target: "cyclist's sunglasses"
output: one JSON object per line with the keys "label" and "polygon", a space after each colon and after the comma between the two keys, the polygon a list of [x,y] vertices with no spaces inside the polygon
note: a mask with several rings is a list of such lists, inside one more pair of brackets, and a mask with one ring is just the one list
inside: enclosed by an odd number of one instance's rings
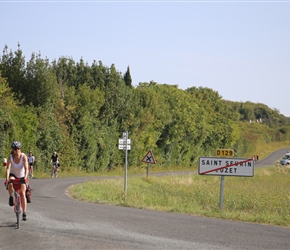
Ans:
{"label": "cyclist's sunglasses", "polygon": [[15,147],[13,147],[13,150],[21,150],[21,148]]}

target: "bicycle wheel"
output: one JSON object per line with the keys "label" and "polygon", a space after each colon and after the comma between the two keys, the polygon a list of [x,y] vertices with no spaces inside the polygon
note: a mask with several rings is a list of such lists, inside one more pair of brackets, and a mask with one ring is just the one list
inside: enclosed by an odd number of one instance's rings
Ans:
{"label": "bicycle wheel", "polygon": [[17,211],[16,214],[17,221],[16,224],[16,228],[19,229],[20,227],[20,212]]}
{"label": "bicycle wheel", "polygon": [[52,177],[57,178],[57,169],[55,165],[54,165],[52,169],[51,176],[51,178],[54,178]]}
{"label": "bicycle wheel", "polygon": [[20,212],[21,214],[20,204],[21,200],[20,202],[20,197],[18,195],[18,193],[15,200],[16,200],[15,206],[17,207],[15,207],[16,209],[15,208],[16,218],[17,219],[16,226],[18,230],[20,227]]}
{"label": "bicycle wheel", "polygon": [[28,178],[28,179],[32,179],[32,173],[31,169],[29,169]]}

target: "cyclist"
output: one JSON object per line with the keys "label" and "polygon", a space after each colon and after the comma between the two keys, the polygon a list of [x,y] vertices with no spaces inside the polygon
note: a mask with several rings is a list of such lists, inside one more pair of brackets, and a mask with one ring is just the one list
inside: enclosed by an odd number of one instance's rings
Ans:
{"label": "cyclist", "polygon": [[28,156],[27,159],[28,157],[29,170],[29,174],[31,177],[32,179],[33,175],[33,168],[35,160],[35,158],[32,152],[33,151],[30,151]]}
{"label": "cyclist", "polygon": [[53,152],[52,156],[51,157],[52,168],[51,171],[51,177],[53,177],[54,168],[56,168],[56,171],[59,166],[58,164],[59,162],[58,156],[56,152]]}
{"label": "cyclist", "polygon": [[21,180],[20,191],[21,202],[23,210],[23,218],[24,222],[27,218],[26,213],[27,204],[26,195],[26,184],[28,173],[28,162],[26,154],[22,153],[21,150],[22,145],[19,141],[14,141],[11,145],[12,151],[7,161],[6,176],[5,186],[8,186],[9,200],[9,205],[12,206],[14,205],[13,194],[14,189],[13,188],[13,184],[9,182],[11,180],[16,178],[20,178]]}

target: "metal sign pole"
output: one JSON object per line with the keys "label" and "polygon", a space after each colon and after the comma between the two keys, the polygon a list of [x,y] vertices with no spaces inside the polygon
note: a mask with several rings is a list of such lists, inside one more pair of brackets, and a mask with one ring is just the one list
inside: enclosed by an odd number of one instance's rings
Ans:
{"label": "metal sign pole", "polygon": [[128,163],[128,150],[131,150],[131,139],[128,138],[128,131],[124,132],[123,133],[123,137],[119,139],[119,144],[118,146],[119,150],[125,150],[125,155],[124,172],[124,193],[128,192],[127,191],[127,181]]}
{"label": "metal sign pole", "polygon": [[147,172],[146,170],[147,173],[146,175],[148,178],[149,174],[149,168],[150,164],[148,162],[147,167]]}
{"label": "metal sign pole", "polygon": [[124,138],[122,138],[126,141],[125,145],[126,149],[125,158],[125,164],[124,179],[124,193],[128,192],[127,191],[127,162],[128,152],[127,148],[128,142],[127,140],[128,136],[128,132],[127,130],[124,134]]}
{"label": "metal sign pole", "polygon": [[223,209],[223,204],[224,190],[224,175],[221,176],[220,191],[220,211],[224,210]]}

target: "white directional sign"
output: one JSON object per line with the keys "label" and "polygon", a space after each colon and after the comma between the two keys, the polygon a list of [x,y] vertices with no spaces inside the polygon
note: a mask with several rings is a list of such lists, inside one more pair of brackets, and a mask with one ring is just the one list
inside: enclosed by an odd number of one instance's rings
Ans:
{"label": "white directional sign", "polygon": [[120,139],[119,140],[118,149],[121,150],[131,150],[131,139],[125,137]]}
{"label": "white directional sign", "polygon": [[[118,147],[119,150],[126,150],[126,145],[122,144],[119,144]],[[127,150],[131,150],[131,145],[127,145]]]}
{"label": "white directional sign", "polygon": [[198,173],[201,175],[209,175],[230,176],[246,176],[250,177],[254,176],[254,161],[253,159],[237,158],[226,158],[204,157],[200,157],[199,160]]}
{"label": "white directional sign", "polygon": [[126,145],[131,144],[131,139],[126,139],[128,140],[124,139],[119,139],[119,144],[128,144]]}

